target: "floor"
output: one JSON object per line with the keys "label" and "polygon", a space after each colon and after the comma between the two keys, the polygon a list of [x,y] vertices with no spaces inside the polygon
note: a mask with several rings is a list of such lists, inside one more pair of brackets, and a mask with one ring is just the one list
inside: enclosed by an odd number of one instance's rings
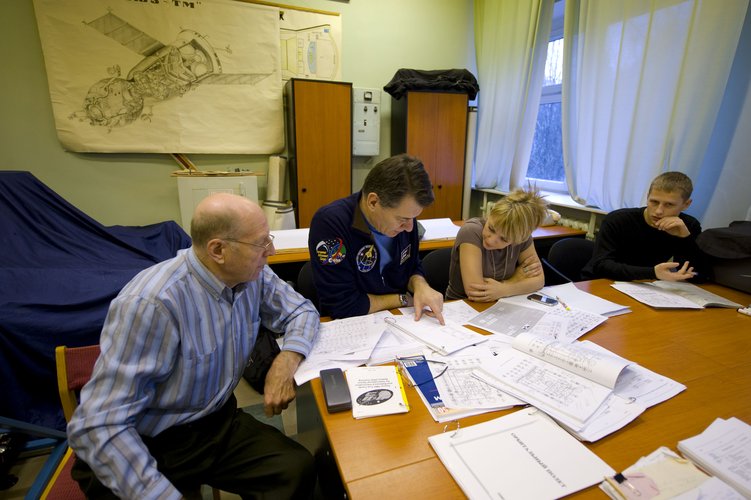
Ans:
{"label": "floor", "polygon": [[[23,499],[47,458],[46,454],[40,455],[26,457],[20,460],[11,468],[10,473],[18,478],[18,482],[11,488],[7,490],[0,490],[0,500]],[[248,385],[243,378],[234,392],[240,408],[244,408],[257,418],[262,421],[266,418],[263,414],[262,409],[263,396],[259,394]],[[298,435],[297,400],[293,400],[289,407],[279,416],[268,419],[272,425],[279,427],[289,436],[294,437]],[[220,497],[224,500],[231,500],[240,499],[238,495],[222,492]],[[208,500],[212,498],[210,488],[205,487],[203,493],[204,499]]]}

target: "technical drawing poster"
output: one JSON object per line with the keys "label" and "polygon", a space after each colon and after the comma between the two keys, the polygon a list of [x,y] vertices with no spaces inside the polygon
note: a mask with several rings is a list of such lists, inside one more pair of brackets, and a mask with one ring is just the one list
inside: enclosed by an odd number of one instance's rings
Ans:
{"label": "technical drawing poster", "polygon": [[269,154],[279,152],[284,145],[279,9],[227,0],[34,0],[58,136],[65,149],[80,152],[153,152]]}
{"label": "technical drawing poster", "polygon": [[292,78],[304,78],[324,80],[341,80],[342,71],[341,66],[341,16],[288,9],[281,9],[280,32],[282,75],[283,81]]}

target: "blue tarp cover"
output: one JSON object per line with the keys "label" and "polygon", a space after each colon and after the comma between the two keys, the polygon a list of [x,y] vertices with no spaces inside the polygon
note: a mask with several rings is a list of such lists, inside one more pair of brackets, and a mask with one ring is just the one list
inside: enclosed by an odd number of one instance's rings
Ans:
{"label": "blue tarp cover", "polygon": [[73,347],[97,343],[110,302],[130,279],[143,269],[174,256],[178,250],[190,246],[190,237],[173,221],[141,227],[104,226],[77,209],[28,172],[2,171],[0,175],[0,333],[0,380],[3,386],[0,398],[0,415],[44,426],[63,429],[65,425],[56,386],[54,350],[58,344]]}

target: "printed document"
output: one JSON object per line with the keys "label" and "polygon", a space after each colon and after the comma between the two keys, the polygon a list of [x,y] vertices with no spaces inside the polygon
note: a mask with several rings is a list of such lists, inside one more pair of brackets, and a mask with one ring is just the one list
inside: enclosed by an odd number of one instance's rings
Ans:
{"label": "printed document", "polygon": [[390,328],[395,329],[408,335],[419,341],[432,350],[443,355],[448,355],[466,347],[486,341],[486,336],[473,331],[449,320],[445,320],[445,325],[441,325],[437,319],[423,315],[419,321],[415,321],[413,316],[395,315],[383,319]]}
{"label": "printed document", "polygon": [[647,283],[617,282],[611,285],[615,289],[630,296],[638,301],[655,308],[670,308],[701,309],[708,307],[741,308],[739,304],[707,291],[693,284],[684,282],[671,282],[659,280]]}
{"label": "printed document", "polygon": [[422,355],[399,359],[398,363],[402,366],[404,375],[416,389],[418,394],[435,421],[444,422],[522,404],[523,402],[473,376],[473,370],[483,364],[479,356],[459,356],[441,357],[432,353],[429,359]]}
{"label": "printed document", "polygon": [[367,361],[375,347],[386,330],[384,322],[384,318],[392,315],[387,310],[378,313],[325,322],[321,323],[318,337],[309,355],[302,361],[295,374],[295,380],[298,385],[318,377],[322,369],[338,367],[344,369],[363,364]]}
{"label": "printed document", "polygon": [[448,218],[439,218],[437,219],[418,220],[418,222],[425,230],[421,241],[445,239],[455,239],[460,227],[455,224]]}
{"label": "printed document", "polygon": [[707,471],[723,480],[747,498],[751,498],[751,425],[733,417],[729,419],[717,418],[709,427],[699,435],[678,442],[678,449],[687,457]]}
{"label": "printed document", "polygon": [[616,472],[586,447],[567,433],[543,413],[532,408],[527,408],[490,421],[429,437],[429,441],[443,464],[459,485],[466,496],[472,499],[500,499],[559,498],[601,482],[603,477],[611,476]]}
{"label": "printed document", "polygon": [[535,329],[537,324],[543,322],[538,329],[549,330],[554,327],[551,334],[554,338],[571,342],[577,339],[608,319],[607,317],[582,310],[571,308],[567,309],[561,305],[553,306],[546,306],[533,304],[524,297],[523,299],[530,304],[520,304],[518,297],[514,297],[502,299],[472,319],[468,324],[494,333],[507,336],[510,342],[521,333]]}
{"label": "printed document", "polygon": [[571,343],[554,340],[529,332],[517,336],[512,343],[512,349],[499,352],[496,364],[475,371],[475,375],[490,384],[543,410],[555,418],[564,420],[568,426],[575,430],[583,428],[585,423],[598,409],[612,393],[619,375],[630,362],[603,349],[593,349],[582,343],[577,342]]}
{"label": "printed document", "polygon": [[574,283],[560,284],[562,285],[547,286],[540,290],[540,292],[564,302],[569,308],[583,310],[595,314],[611,317],[631,312],[630,308],[626,306],[612,302],[592,294],[579,289]]}

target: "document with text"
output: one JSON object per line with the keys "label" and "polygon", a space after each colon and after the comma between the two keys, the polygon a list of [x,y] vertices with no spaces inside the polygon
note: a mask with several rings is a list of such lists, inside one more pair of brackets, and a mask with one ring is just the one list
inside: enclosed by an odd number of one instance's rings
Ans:
{"label": "document with text", "polygon": [[605,462],[562,429],[544,413],[531,408],[526,408],[487,422],[432,436],[428,440],[443,464],[459,485],[466,496],[472,499],[500,499],[560,498],[600,482],[603,477],[612,475],[616,472]]}
{"label": "document with text", "polygon": [[607,320],[606,316],[571,308],[567,309],[562,306],[536,306],[532,304],[521,304],[516,300],[502,299],[489,308],[475,316],[468,324],[494,333],[506,336],[510,342],[517,336],[525,332],[536,329],[549,331],[551,336],[561,340],[574,341]]}
{"label": "document with text", "polygon": [[325,322],[321,323],[318,337],[311,351],[295,372],[295,381],[299,385],[318,377],[322,369],[337,368],[345,369],[363,364],[369,359],[373,351],[386,330],[384,322],[385,317],[391,316],[390,312],[384,311],[378,313]]}
{"label": "document with text", "polygon": [[593,349],[580,342],[569,343],[548,338],[529,332],[517,336],[512,343],[513,348],[499,352],[495,363],[475,371],[475,376],[541,409],[555,418],[563,419],[574,431],[583,428],[585,423],[598,409],[612,393],[619,376],[631,362],[602,349]]}
{"label": "document with text", "polygon": [[384,320],[388,326],[412,337],[421,342],[430,349],[442,355],[448,355],[469,346],[487,341],[486,336],[473,331],[449,320],[445,320],[445,325],[441,325],[437,319],[424,315],[419,321],[415,321],[413,317],[402,315],[396,315],[384,318]]}
{"label": "document with text", "polygon": [[678,448],[683,454],[703,469],[720,478],[730,485],[747,498],[751,498],[751,425],[737,418],[733,417],[728,419],[718,418],[700,434],[678,442]]}
{"label": "document with text", "polygon": [[626,282],[617,282],[611,285],[615,289],[651,307],[658,308],[701,309],[708,307],[738,308],[742,305],[710,292],[690,283],[662,281],[658,280],[653,282],[638,283]]}

